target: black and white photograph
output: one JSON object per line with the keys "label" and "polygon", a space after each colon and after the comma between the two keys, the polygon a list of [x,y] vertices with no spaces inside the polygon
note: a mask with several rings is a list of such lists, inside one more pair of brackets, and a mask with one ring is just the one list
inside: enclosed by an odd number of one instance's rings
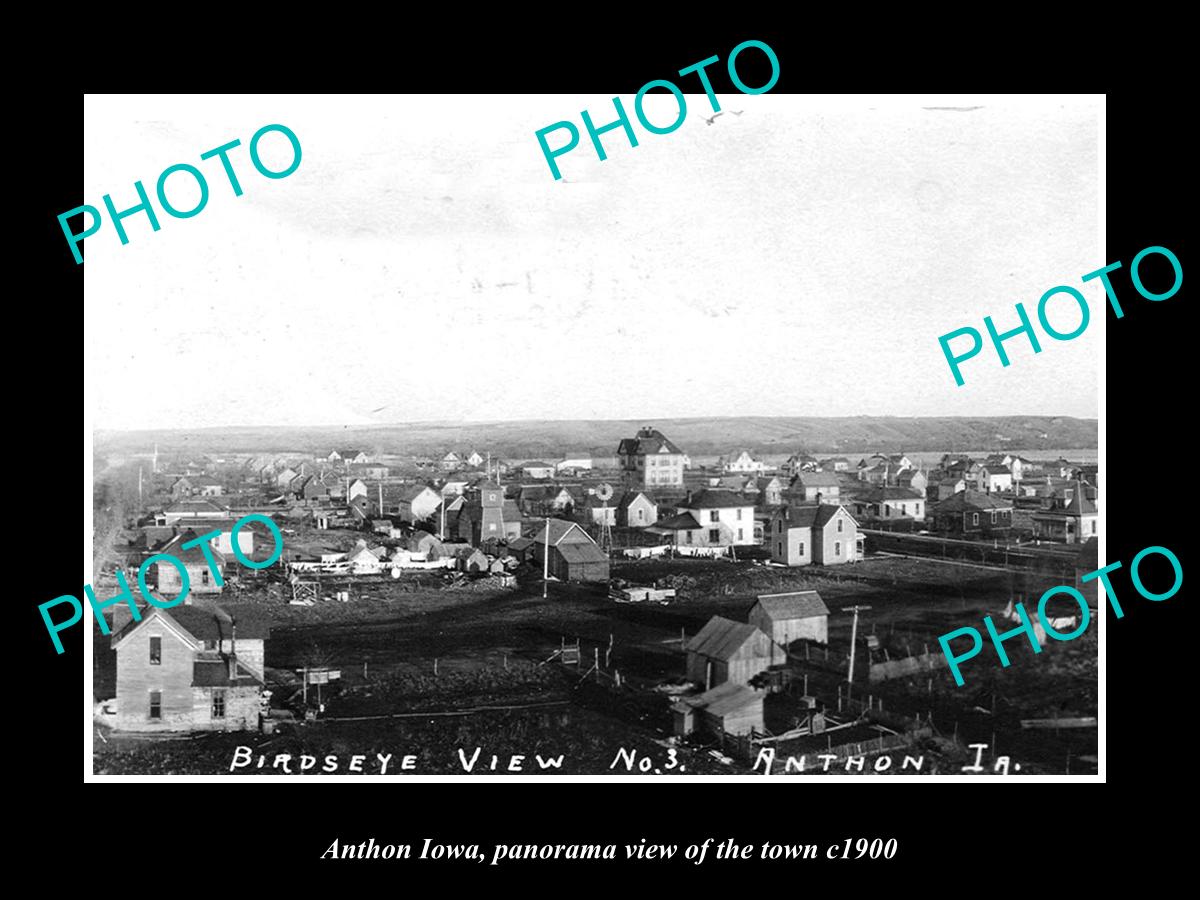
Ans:
{"label": "black and white photograph", "polygon": [[[675,65],[645,94],[86,94],[83,205],[63,219],[63,256],[84,269],[86,508],[91,574],[88,590],[43,605],[47,646],[82,630],[86,671],[85,780],[655,781],[660,780],[1104,780],[1103,622],[1115,616],[1097,573],[1106,562],[1105,337],[1115,300],[1106,288],[1104,95],[793,95],[730,80],[723,46],[716,93]],[[1159,248],[1125,264],[1149,293],[1170,291],[1173,256]],[[1123,282],[1121,303],[1145,303]]]}

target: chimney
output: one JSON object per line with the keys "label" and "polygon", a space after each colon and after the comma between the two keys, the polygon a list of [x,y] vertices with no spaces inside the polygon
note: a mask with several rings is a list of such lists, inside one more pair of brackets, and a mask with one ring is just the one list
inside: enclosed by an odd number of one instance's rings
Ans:
{"label": "chimney", "polygon": [[236,648],[236,618],[231,617],[231,648],[229,656],[229,676],[231,681],[236,678],[237,665]]}

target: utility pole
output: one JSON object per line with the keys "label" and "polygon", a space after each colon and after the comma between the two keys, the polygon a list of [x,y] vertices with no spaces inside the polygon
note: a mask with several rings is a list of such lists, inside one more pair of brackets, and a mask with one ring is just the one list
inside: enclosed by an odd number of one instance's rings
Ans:
{"label": "utility pole", "polygon": [[843,608],[842,612],[852,612],[853,614],[848,679],[848,684],[852,684],[853,680],[856,646],[857,630],[860,611],[870,610],[873,607],[865,605],[856,605],[851,607]]}
{"label": "utility pole", "polygon": [[546,599],[548,594],[548,569],[550,538],[550,518],[547,516],[545,528],[544,562],[543,581],[543,599]]}

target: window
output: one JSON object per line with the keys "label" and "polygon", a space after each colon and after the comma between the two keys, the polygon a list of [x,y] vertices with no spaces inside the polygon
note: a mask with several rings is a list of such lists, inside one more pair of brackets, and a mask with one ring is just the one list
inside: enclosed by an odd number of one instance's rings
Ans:
{"label": "window", "polygon": [[151,637],[149,645],[149,665],[160,665],[161,661],[162,641],[161,637]]}
{"label": "window", "polygon": [[709,529],[709,539],[710,543],[718,543],[720,540],[720,529]]}
{"label": "window", "polygon": [[691,530],[685,532],[685,543],[690,544],[693,542],[693,535]]}
{"label": "window", "polygon": [[1090,523],[1091,525],[1090,530],[1092,534],[1096,533],[1097,524],[1095,520]]}
{"label": "window", "polygon": [[837,532],[842,534],[843,528],[844,520],[839,518],[837,521]]}
{"label": "window", "polygon": [[736,517],[738,521],[742,520],[742,509],[738,508],[736,512]]}
{"label": "window", "polygon": [[637,513],[637,517],[638,521],[642,521],[644,518],[644,509],[638,509]]}
{"label": "window", "polygon": [[226,694],[224,689],[214,689],[212,696],[212,718],[217,719],[221,719],[225,718],[226,708]]}
{"label": "window", "polygon": [[805,552],[805,545],[803,541],[798,543],[798,556],[804,556]]}
{"label": "window", "polygon": [[783,529],[783,524],[782,519],[776,519],[776,529],[777,533],[781,533]]}
{"label": "window", "polygon": [[782,558],[784,554],[783,546],[783,542],[777,542],[777,555]]}
{"label": "window", "polygon": [[149,718],[152,720],[161,720],[161,691],[151,691],[149,703]]}
{"label": "window", "polygon": [[979,513],[973,513],[972,520],[972,525],[979,525]]}
{"label": "window", "polygon": [[737,537],[738,541],[743,540],[743,529],[739,528],[738,530],[737,528]]}
{"label": "window", "polygon": [[200,575],[202,575],[201,582],[202,584],[207,585],[210,583],[210,573],[208,568],[205,568]]}
{"label": "window", "polygon": [[835,556],[841,556],[841,541],[835,543]]}
{"label": "window", "polygon": [[907,515],[906,504],[901,503],[900,510],[902,515]]}
{"label": "window", "polygon": [[719,521],[719,510],[711,510],[710,513],[710,522],[715,523]]}
{"label": "window", "polygon": [[996,512],[993,510],[990,515],[991,523],[992,525],[996,524]]}

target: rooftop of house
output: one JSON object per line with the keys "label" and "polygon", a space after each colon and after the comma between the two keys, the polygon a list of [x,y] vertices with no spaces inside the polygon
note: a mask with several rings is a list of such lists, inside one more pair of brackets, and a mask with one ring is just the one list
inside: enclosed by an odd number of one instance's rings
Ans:
{"label": "rooftop of house", "polygon": [[679,531],[680,530],[695,530],[701,527],[699,523],[691,513],[682,513],[672,516],[658,519],[654,524],[654,528],[658,529]]}
{"label": "rooftop of house", "polygon": [[730,660],[754,634],[761,633],[756,626],[728,619],[714,615],[706,624],[688,643],[686,648],[689,653],[694,652],[707,657],[720,660]]}
{"label": "rooftop of house", "polygon": [[570,532],[574,530],[586,536],[591,540],[590,536],[576,523],[559,519],[549,519],[546,524],[542,525],[534,536],[534,542],[541,544],[546,543],[546,532],[549,527],[549,543],[556,546]]}
{"label": "rooftop of house", "polygon": [[647,427],[639,430],[635,438],[629,438],[621,440],[618,447],[618,455],[632,455],[657,454],[663,452],[682,455],[683,451],[656,429]]}
{"label": "rooftop of house", "polygon": [[715,716],[724,716],[763,702],[763,693],[748,686],[731,682],[725,682],[701,694],[680,698],[672,707],[681,711],[694,710],[704,710]]}
{"label": "rooftop of house", "polygon": [[828,609],[817,591],[802,591],[798,592],[758,595],[757,603],[772,621],[780,621],[829,615]]}
{"label": "rooftop of house", "polygon": [[[837,504],[811,504],[809,505],[790,505],[784,508],[781,514],[785,517],[788,527],[823,527],[845,508]],[[853,522],[853,517],[846,514]]]}
{"label": "rooftop of house", "polygon": [[731,491],[718,489],[704,489],[680,502],[679,507],[686,509],[712,509],[735,508],[753,506],[753,502],[742,496]]}
{"label": "rooftop of house", "polygon": [[1013,503],[1009,500],[1001,500],[993,495],[975,490],[970,489],[956,493],[936,504],[934,511],[939,514],[963,512],[964,511],[1013,510]]}
{"label": "rooftop of house", "polygon": [[792,482],[792,485],[806,488],[827,487],[836,487],[840,486],[840,481],[835,473],[828,472],[803,472],[795,477]]}
{"label": "rooftop of house", "polygon": [[921,500],[926,497],[922,492],[901,486],[880,485],[859,493],[855,497],[856,502],[875,503],[897,500]]}

